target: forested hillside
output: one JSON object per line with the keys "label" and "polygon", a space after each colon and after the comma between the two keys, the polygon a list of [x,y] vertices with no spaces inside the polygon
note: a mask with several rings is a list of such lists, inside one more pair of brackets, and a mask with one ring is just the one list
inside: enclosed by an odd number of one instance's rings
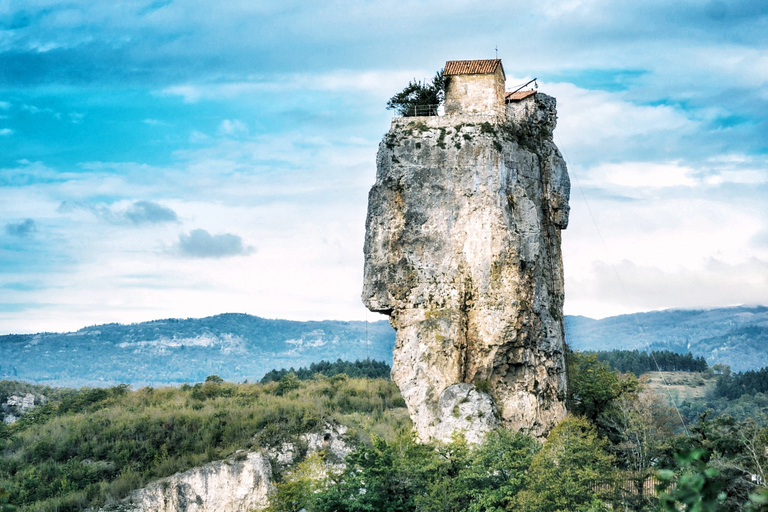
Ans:
{"label": "forested hillside", "polygon": [[0,380],[0,395],[30,392],[49,399],[10,425],[0,421],[0,496],[0,511],[4,499],[29,511],[72,512],[120,498],[151,480],[232,455],[238,450],[277,447],[287,441],[296,442],[300,434],[317,430],[327,423],[342,424],[350,428],[350,442],[370,439],[370,432],[393,440],[396,432],[408,427],[410,422],[397,388],[391,381],[382,379],[351,379],[342,375],[332,378],[318,378],[305,383],[293,378],[267,384],[236,384],[225,382],[218,376],[209,376],[203,383],[161,388],[145,387],[132,392],[125,386],[76,390],[50,388]]}
{"label": "forested hillside", "polygon": [[596,354],[599,360],[605,362],[613,369],[623,373],[630,372],[637,376],[648,372],[661,371],[671,371],[702,372],[707,371],[709,367],[703,356],[695,357],[690,353],[677,353],[667,350],[662,351],[620,350],[586,352]]}
{"label": "forested hillside", "polygon": [[333,361],[341,357],[346,360],[367,359],[391,361],[394,333],[387,321],[365,322],[324,321],[306,322],[266,319],[244,314],[224,314],[200,319],[168,319],[129,325],[111,324],[88,327],[72,333],[49,333],[0,336],[0,378],[17,379],[59,386],[105,386],[122,383],[136,385],[158,385],[202,381],[207,375],[216,374],[230,381],[259,380],[269,369],[305,366],[323,359]]}
{"label": "forested hillside", "polygon": [[[135,385],[158,385],[200,381],[210,374],[217,374],[230,381],[259,380],[272,369],[306,366],[321,361],[369,359],[391,363],[395,334],[386,319],[373,322],[345,322],[339,321],[301,322],[266,319],[244,314],[227,314],[198,319],[168,319],[129,325],[110,324],[88,327],[72,333],[48,333],[0,336],[0,377],[60,386],[107,386],[122,383]],[[566,317],[566,339],[572,350],[611,351],[616,349],[645,352],[649,349],[662,353],[691,354],[698,365],[702,356],[709,365],[726,363],[735,371],[755,370],[768,365],[768,307],[737,307],[695,311],[671,310],[614,317],[597,320],[580,317]],[[639,373],[641,368],[617,367]]]}
{"label": "forested hillside", "polygon": [[[481,445],[471,446],[458,434],[449,444],[419,444],[410,433],[411,424],[395,385],[386,379],[353,379],[343,374],[301,380],[295,372],[273,371],[281,379],[267,383],[233,384],[213,375],[198,384],[164,388],[56,389],[9,381],[0,382],[1,395],[28,393],[48,397],[12,425],[0,423],[0,511],[73,512],[118,499],[151,480],[213,460],[237,455],[238,450],[271,450],[287,441],[301,447],[300,434],[317,431],[327,424],[348,426],[344,439],[354,450],[341,465],[324,450],[299,458],[289,467],[274,461],[276,485],[269,511],[341,512],[391,510],[406,512],[469,512],[515,510],[526,512],[637,510],[672,511],[697,503],[700,510],[765,512],[765,454],[768,444],[767,403],[759,390],[752,400],[758,413],[744,418],[711,413],[690,418],[685,428],[664,397],[643,388],[634,377],[613,371],[594,354],[573,353],[569,358],[571,416],[551,432],[546,442],[502,429],[491,433]],[[763,390],[763,372],[724,375],[738,385]],[[343,367],[367,372],[378,365],[343,362],[314,365],[331,373]],[[298,368],[303,377],[309,368]],[[743,404],[743,396],[732,405]]]}
{"label": "forested hillside", "polygon": [[741,306],[704,310],[668,310],[617,316],[596,320],[584,317],[567,316],[565,320],[566,328],[566,341],[573,350],[668,350],[678,353],[691,352],[695,357],[703,356],[710,365],[718,363],[729,365],[734,371],[755,370],[768,365],[768,306]]}

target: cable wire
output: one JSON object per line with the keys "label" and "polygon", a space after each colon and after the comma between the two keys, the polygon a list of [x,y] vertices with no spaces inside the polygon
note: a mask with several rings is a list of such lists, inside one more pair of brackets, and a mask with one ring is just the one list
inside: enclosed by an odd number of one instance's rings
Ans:
{"label": "cable wire", "polygon": [[[559,134],[555,132],[558,142],[558,146],[563,155],[570,172],[574,179],[594,225],[607,256],[610,267],[611,266],[622,291],[624,298],[628,300],[629,296],[619,273],[611,258],[611,253],[607,245],[581,185],[575,171],[568,157]],[[667,397],[672,404],[676,412],[687,437],[691,437],[676,401],[669,390],[669,385],[654,355],[641,324],[636,315],[632,315],[640,335],[640,338],[644,343],[661,377],[663,383],[667,392]]]}

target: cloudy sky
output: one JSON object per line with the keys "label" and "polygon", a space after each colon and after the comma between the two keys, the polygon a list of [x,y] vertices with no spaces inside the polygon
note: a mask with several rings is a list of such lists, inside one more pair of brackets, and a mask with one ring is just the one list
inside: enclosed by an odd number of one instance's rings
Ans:
{"label": "cloudy sky", "polygon": [[768,303],[768,3],[752,0],[673,1],[544,0],[537,2],[444,0],[440,1],[168,0],[61,1],[43,0],[0,0],[0,333],[72,330],[87,325],[235,312],[290,319],[379,319],[360,305],[366,194],[374,179],[376,146],[390,124],[385,100],[413,78],[431,77],[448,59],[493,58],[497,46],[511,87],[537,76],[541,90],[558,98],[559,118],[556,141],[566,156],[573,182],[571,227],[564,233],[567,313],[597,317],[662,308]]}

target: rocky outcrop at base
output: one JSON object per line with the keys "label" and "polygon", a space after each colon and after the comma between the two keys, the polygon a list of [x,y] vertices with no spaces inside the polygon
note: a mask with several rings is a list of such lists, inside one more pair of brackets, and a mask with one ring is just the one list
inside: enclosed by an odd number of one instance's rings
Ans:
{"label": "rocky outcrop at base", "polygon": [[41,405],[47,403],[47,399],[44,395],[37,396],[32,393],[26,393],[22,394],[15,394],[8,396],[5,402],[0,403],[0,419],[7,424],[13,424],[25,414],[29,411],[36,407],[37,403]]}
{"label": "rocky outcrop at base", "polygon": [[268,456],[258,452],[240,452],[230,459],[215,462],[161,479],[133,492],[120,503],[102,508],[98,512],[249,512],[263,510],[268,504],[268,494],[272,486],[272,473]]}

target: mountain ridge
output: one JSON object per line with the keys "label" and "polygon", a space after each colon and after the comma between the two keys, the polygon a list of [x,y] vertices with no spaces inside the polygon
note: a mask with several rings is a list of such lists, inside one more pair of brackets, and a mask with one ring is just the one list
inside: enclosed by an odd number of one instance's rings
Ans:
{"label": "mountain ridge", "polygon": [[[313,362],[372,358],[391,364],[395,334],[386,319],[373,322],[328,320],[306,322],[266,318],[240,313],[225,313],[201,318],[168,318],[130,324],[98,324],[63,333],[10,334],[0,336],[0,379],[16,379],[57,386],[102,386],[129,382],[133,386],[177,384],[201,381],[214,373],[230,381],[257,380],[272,369],[307,366]],[[597,319],[581,316],[566,316],[566,341],[573,350],[670,350],[704,356],[710,364],[726,363],[736,372],[768,366],[768,306],[737,306],[693,310],[676,309],[630,314]]]}

